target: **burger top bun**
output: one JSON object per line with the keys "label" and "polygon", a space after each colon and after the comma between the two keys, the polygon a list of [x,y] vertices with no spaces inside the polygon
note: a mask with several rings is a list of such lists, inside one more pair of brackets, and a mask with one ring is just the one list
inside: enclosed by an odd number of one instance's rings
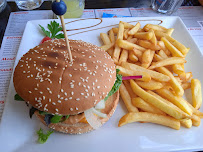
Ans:
{"label": "burger top bun", "polygon": [[13,81],[16,92],[27,102],[37,109],[53,114],[64,115],[72,115],[80,113],[96,105],[100,101],[105,98],[112,88],[116,79],[116,71],[114,63],[110,56],[105,51],[101,50],[98,46],[88,43],[82,41],[74,40],[69,41],[73,59],[73,63],[70,63],[64,39],[55,39],[57,40],[47,41],[29,50],[19,61],[15,69]]}

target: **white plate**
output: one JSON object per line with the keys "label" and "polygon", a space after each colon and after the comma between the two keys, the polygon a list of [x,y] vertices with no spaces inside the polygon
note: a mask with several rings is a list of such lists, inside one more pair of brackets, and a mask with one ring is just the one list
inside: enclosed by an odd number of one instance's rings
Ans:
{"label": "white plate", "polygon": [[[120,102],[116,111],[112,118],[103,126],[97,130],[86,134],[78,135],[69,135],[58,133],[52,134],[47,142],[42,145],[36,143],[37,135],[36,137],[36,132],[42,124],[35,118],[30,119],[28,114],[29,110],[23,102],[14,101],[13,99],[15,92],[12,81],[11,80],[4,112],[3,115],[0,130],[0,152],[7,152],[13,151],[20,152],[43,152],[47,151],[51,152],[62,151],[95,151],[99,152],[110,151],[158,151],[167,151],[199,149],[203,149],[203,126],[195,127],[188,129],[182,127],[179,131],[158,125],[147,123],[132,123],[119,128],[117,127],[119,119],[127,112],[122,102]],[[194,78],[198,78],[203,84],[203,73],[202,69],[203,63],[203,58],[196,44],[188,32],[182,21],[177,17],[172,17],[156,18],[125,18],[103,19],[102,23],[94,27],[68,32],[69,35],[84,31],[84,32],[74,35],[68,37],[72,39],[80,39],[97,45],[101,45],[101,41],[99,37],[100,33],[102,32],[106,33],[109,29],[116,26],[108,26],[118,24],[120,20],[127,21],[131,21],[146,20],[144,21],[140,21],[142,26],[147,23],[158,24],[160,19],[163,21],[162,25],[168,28],[175,28],[175,31],[172,36],[191,49],[186,58],[188,62],[185,67],[186,71],[193,71]],[[51,20],[37,20],[33,21],[29,21],[26,26],[20,47],[16,59],[15,65],[16,65],[21,56],[31,48],[39,44],[43,36],[40,31],[38,24],[40,24],[45,27]],[[67,25],[67,29],[70,29],[94,25],[100,22],[100,19],[86,19],[73,22]],[[69,20],[65,20],[66,22],[73,21],[74,19]]]}

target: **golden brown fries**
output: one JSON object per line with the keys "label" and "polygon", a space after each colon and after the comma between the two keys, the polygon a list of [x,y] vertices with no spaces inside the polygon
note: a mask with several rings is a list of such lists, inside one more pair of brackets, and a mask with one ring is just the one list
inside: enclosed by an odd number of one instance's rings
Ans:
{"label": "golden brown fries", "polygon": [[132,104],[136,107],[140,109],[145,112],[148,112],[158,114],[167,115],[165,113],[152,105],[146,102],[142,99],[139,97],[135,97],[137,98],[132,98]]}
{"label": "golden brown fries", "polygon": [[116,66],[116,68],[120,70],[119,73],[120,74],[124,76],[140,75],[143,75],[141,76],[143,77],[138,80],[143,81],[149,82],[151,79],[150,75],[148,73],[140,71],[134,71],[124,68],[120,66]]}
{"label": "golden brown fries", "polygon": [[192,115],[193,111],[192,110],[188,104],[187,101],[182,98],[182,97],[175,95],[170,91],[164,88],[161,89],[155,91],[157,92],[157,93],[164,98],[168,100],[172,103],[178,107],[183,111],[190,115]]}
{"label": "golden brown fries", "polygon": [[110,49],[114,46],[114,43],[110,43],[110,44],[103,45],[99,48],[101,48],[106,51]]}
{"label": "golden brown fries", "polygon": [[181,84],[181,85],[184,90],[191,88],[191,83],[189,82],[185,82]]}
{"label": "golden brown fries", "polygon": [[123,24],[125,29],[130,29],[134,27],[135,26],[131,24],[126,22],[121,21],[119,22]]}
{"label": "golden brown fries", "polygon": [[163,38],[162,36],[161,41],[163,41],[166,47],[171,53],[174,57],[184,57],[184,55],[174,46],[164,37]]}
{"label": "golden brown fries", "polygon": [[138,40],[138,45],[146,49],[156,50],[160,50],[162,48],[158,45],[156,45],[146,40]]}
{"label": "golden brown fries", "polygon": [[160,68],[156,68],[158,72],[162,73],[170,77],[169,84],[170,82],[171,86],[174,90],[177,95],[182,97],[184,93],[184,91],[181,85],[177,80],[177,78],[176,80],[174,76],[167,68],[163,67],[158,67]]}
{"label": "golden brown fries", "polygon": [[136,32],[137,34],[137,32],[140,28],[141,24],[138,22],[132,29],[128,31],[128,35],[134,35]]}
{"label": "golden brown fries", "polygon": [[[116,43],[113,54],[113,59],[115,63],[118,63],[119,58],[121,50],[121,49]],[[120,39],[122,40],[123,38],[124,28],[124,24],[120,23],[119,22],[119,26],[117,36],[117,40]]]}
{"label": "golden brown fries", "polygon": [[199,117],[196,115],[192,115],[191,119],[192,121],[192,125],[195,126],[199,126],[201,124],[201,120],[200,117]]}
{"label": "golden brown fries", "polygon": [[128,54],[128,50],[123,49],[121,53],[120,58],[118,63],[120,66],[122,62],[127,62],[129,52]]}
{"label": "golden brown fries", "polygon": [[163,37],[164,37],[170,42],[184,55],[186,55],[187,54],[189,50],[182,44],[167,34],[157,30],[158,31],[154,31],[157,38],[160,39]]}
{"label": "golden brown fries", "polygon": [[130,83],[133,90],[135,94],[141,98],[145,101],[149,103],[158,108],[169,115],[177,119],[180,119],[185,118],[185,114],[184,116],[183,113],[179,113],[181,112],[179,111],[170,105],[169,105],[163,101],[157,98],[144,90],[136,84],[134,80],[130,80]]}
{"label": "golden brown fries", "polygon": [[111,42],[111,43],[115,43],[115,38],[113,30],[111,29],[109,32],[109,38]]}
{"label": "golden brown fries", "polygon": [[119,90],[121,96],[124,102],[126,107],[129,112],[139,112],[137,108],[134,106],[132,104],[131,100],[132,100],[130,95],[127,90],[124,84],[122,83]]}
{"label": "golden brown fries", "polygon": [[201,88],[201,84],[199,80],[197,79],[192,79],[191,81],[191,85],[192,99],[193,107],[197,109],[199,109],[201,107],[202,103],[202,99]]}
{"label": "golden brown fries", "polygon": [[154,90],[161,89],[163,87],[163,83],[153,80],[148,81],[150,82],[146,82],[136,81],[137,84],[141,87],[148,90]]}
{"label": "golden brown fries", "polygon": [[135,33],[134,36],[136,38],[146,40],[150,40],[152,38],[153,34],[153,32],[138,32],[140,33]]}
{"label": "golden brown fries", "polygon": [[131,50],[131,51],[135,48],[141,51],[144,51],[146,49],[136,44],[126,41],[127,40],[118,39],[116,42],[117,45],[122,48],[127,50]]}
{"label": "golden brown fries", "polygon": [[158,114],[148,113],[150,112],[146,112],[132,113],[133,112],[129,113],[123,116],[120,120],[118,126],[120,127],[127,124],[128,123],[143,121],[145,122],[149,122],[162,125],[170,127],[174,129],[179,130],[180,128],[180,121],[176,119],[172,118],[171,117]]}
{"label": "golden brown fries", "polygon": [[[138,60],[138,57],[133,53],[135,52],[130,51],[132,52],[130,52],[128,57],[130,61],[135,62],[139,61]],[[126,62],[127,62],[127,61],[126,60]],[[122,63],[122,62],[121,61],[121,63]]]}
{"label": "golden brown fries", "polygon": [[184,118],[186,119],[181,119],[180,121],[181,125],[185,127],[186,128],[191,128],[192,126],[192,120],[188,118]]}
{"label": "golden brown fries", "polygon": [[[190,49],[175,39],[173,37],[172,33],[175,32],[174,28],[167,28],[160,25],[156,25],[150,24],[142,25],[138,22],[131,24],[127,22],[120,21],[118,27],[119,28],[113,28],[109,30],[108,35],[104,33],[99,34],[104,44],[100,47],[111,55],[116,65],[116,68],[120,70],[119,74],[123,76],[129,76],[142,75],[142,79],[130,80],[124,80],[120,88],[120,93],[123,100],[129,113],[122,117],[119,123],[119,127],[127,123],[138,121],[143,122],[152,122],[172,127],[172,128],[179,129],[180,125],[187,128],[191,128],[193,126],[199,126],[203,117],[203,113],[198,110],[201,106],[202,102],[202,97],[201,84],[199,80],[193,78],[193,74],[189,71],[185,71],[186,55]],[[187,93],[190,88],[191,90],[191,100],[189,97],[187,102],[182,96]]]}
{"label": "golden brown fries", "polygon": [[132,98],[136,98],[137,96],[133,91],[130,84],[129,80],[125,80],[121,81],[123,82],[127,90],[131,97]]}
{"label": "golden brown fries", "polygon": [[120,65],[123,67],[127,69],[129,69],[135,71],[140,71],[148,73],[151,77],[152,78],[155,80],[160,81],[166,82],[170,80],[170,77],[167,76],[161,73],[159,73],[155,71],[149,70],[135,64],[127,63],[128,62],[124,62]]}
{"label": "golden brown fries", "polygon": [[186,63],[186,60],[184,58],[176,57],[170,57],[164,60],[159,61],[151,64],[153,65],[148,68],[150,69],[154,69],[158,67],[161,67],[169,65],[177,64],[182,63]]}

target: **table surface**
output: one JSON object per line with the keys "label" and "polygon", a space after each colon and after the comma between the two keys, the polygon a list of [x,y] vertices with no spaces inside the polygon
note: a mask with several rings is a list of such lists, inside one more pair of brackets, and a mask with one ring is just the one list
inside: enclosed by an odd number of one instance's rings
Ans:
{"label": "table surface", "polygon": [[[88,9],[92,9],[111,8],[125,8],[132,7],[136,8],[141,7],[150,7],[150,0],[141,0],[143,1],[137,0],[85,0],[85,8]],[[5,10],[1,13],[0,14],[0,24],[1,22],[0,31],[0,48],[1,46],[1,45],[6,26],[8,22],[9,16],[11,12],[21,11],[23,10],[18,9],[15,2],[8,2]],[[51,1],[44,1],[40,8],[36,9],[37,10],[51,10]],[[182,4],[183,6],[188,5],[198,6],[200,5],[198,1],[199,0],[193,0],[187,1],[189,0],[184,0],[183,4]]]}

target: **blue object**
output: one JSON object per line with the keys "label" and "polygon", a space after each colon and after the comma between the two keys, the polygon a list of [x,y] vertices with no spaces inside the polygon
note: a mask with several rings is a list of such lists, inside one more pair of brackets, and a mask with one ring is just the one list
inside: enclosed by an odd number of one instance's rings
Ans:
{"label": "blue object", "polygon": [[67,7],[64,1],[63,0],[59,0],[61,1],[59,2],[54,1],[52,4],[52,10],[55,14],[60,16],[65,14],[66,13]]}
{"label": "blue object", "polygon": [[113,14],[103,13],[102,18],[115,18],[128,17],[132,17],[130,16],[126,16]]}

